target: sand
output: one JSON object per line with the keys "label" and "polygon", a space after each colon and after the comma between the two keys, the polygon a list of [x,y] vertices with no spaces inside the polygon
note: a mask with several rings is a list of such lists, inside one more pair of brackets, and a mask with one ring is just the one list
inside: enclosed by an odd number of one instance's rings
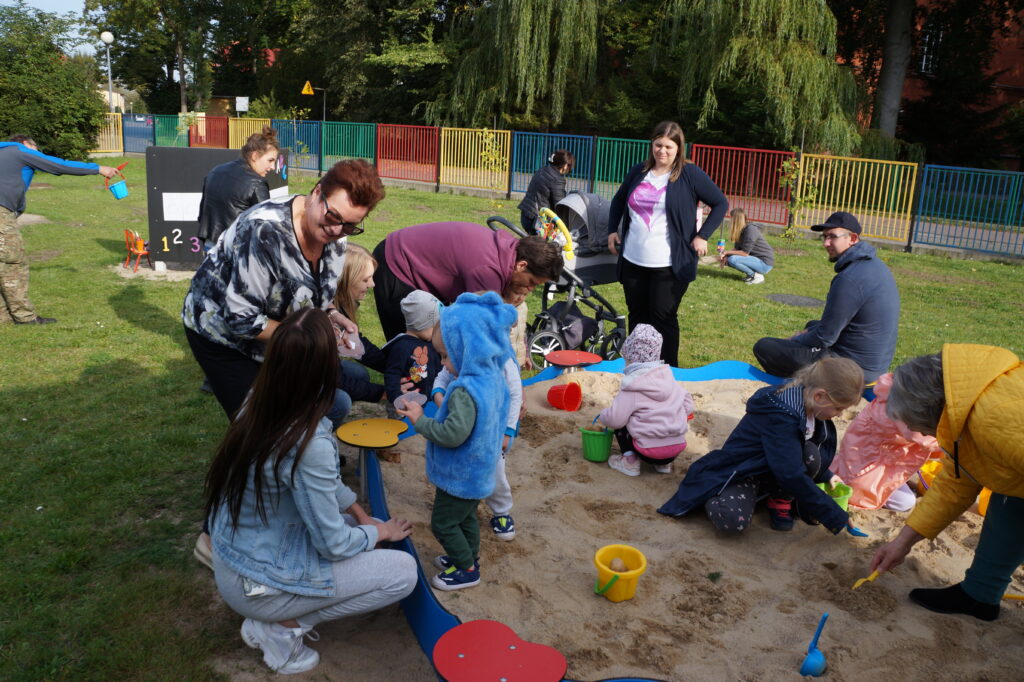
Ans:
{"label": "sand", "polygon": [[[630,477],[582,458],[579,430],[612,400],[620,376],[586,371],[573,375],[583,383],[585,400],[580,412],[568,413],[549,408],[544,397],[551,381],[526,388],[527,415],[507,465],[515,499],[516,539],[499,543],[488,530],[489,510],[480,505],[482,586],[437,595],[443,605],[463,620],[486,618],[504,622],[525,639],[557,647],[569,660],[568,677],[582,681],[633,675],[668,680],[794,679],[821,613],[831,613],[820,643],[829,663],[827,679],[1019,679],[1024,668],[1024,612],[1018,602],[1004,602],[1004,614],[993,624],[961,616],[939,616],[912,605],[905,596],[912,587],[946,585],[961,580],[978,539],[982,518],[968,513],[933,542],[919,544],[904,566],[853,592],[853,581],[868,574],[873,549],[897,533],[905,515],[887,511],[855,511],[855,522],[872,537],[859,539],[802,524],[787,534],[770,530],[766,512],[759,512],[751,528],[736,538],[717,535],[701,512],[678,520],[656,514],[656,508],[673,494],[689,463],[722,443],[743,414],[745,400],[760,384],[751,381],[729,380],[685,383],[697,402],[687,448],[670,475],[658,474],[645,464],[640,477]],[[424,441],[418,436],[400,442],[401,462],[382,462],[390,511],[414,522],[414,542],[427,575],[437,572],[429,563],[442,550],[428,530],[433,489],[424,476]],[[650,564],[632,600],[616,604],[594,594],[593,552],[611,543],[630,544],[644,552]],[[859,405],[836,420],[841,434],[859,409]],[[1024,594],[1024,571],[1018,571],[1010,591]],[[383,667],[379,680],[392,677]],[[404,679],[421,679],[409,670]]]}

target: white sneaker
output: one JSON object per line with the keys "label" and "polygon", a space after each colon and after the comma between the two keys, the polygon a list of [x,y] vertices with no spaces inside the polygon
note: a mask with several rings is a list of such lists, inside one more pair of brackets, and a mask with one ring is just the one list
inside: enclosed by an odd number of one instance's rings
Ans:
{"label": "white sneaker", "polygon": [[759,273],[755,273],[745,282],[748,284],[759,284],[765,282],[765,276]]}
{"label": "white sneaker", "polygon": [[609,467],[628,476],[639,476],[640,472],[640,463],[638,458],[631,452],[625,455],[620,455],[614,454],[609,457],[608,462]]}
{"label": "white sneaker", "polygon": [[241,627],[241,636],[249,647],[262,649],[264,662],[274,671],[281,674],[292,674],[304,672],[312,669],[318,665],[320,657],[316,651],[305,646],[303,642],[303,636],[309,636],[314,642],[320,638],[312,628],[286,628],[276,623],[269,623],[246,618]]}
{"label": "white sneaker", "polygon": [[673,470],[672,463],[670,462],[665,464],[659,465],[654,465],[655,471],[662,474],[671,474]]}
{"label": "white sneaker", "polygon": [[194,549],[193,554],[196,559],[205,566],[212,571],[213,570],[212,547],[211,537],[207,533],[203,532],[198,537]]}

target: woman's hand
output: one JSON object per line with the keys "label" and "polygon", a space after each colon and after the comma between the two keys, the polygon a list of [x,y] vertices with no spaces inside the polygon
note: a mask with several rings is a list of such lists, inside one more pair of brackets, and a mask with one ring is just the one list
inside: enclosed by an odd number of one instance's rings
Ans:
{"label": "woman's hand", "polygon": [[399,518],[394,518],[386,522],[371,521],[377,528],[379,541],[399,541],[404,539],[410,535],[412,531],[412,525],[409,521]]}
{"label": "woman's hand", "polygon": [[396,412],[400,415],[409,419],[409,420],[414,426],[422,415],[423,417],[423,410],[421,406],[415,402],[407,400],[403,402],[404,408],[396,408]]}
{"label": "woman's hand", "polygon": [[698,256],[702,257],[707,254],[707,240],[704,239],[698,236],[693,238],[691,243],[692,247]]}
{"label": "woman's hand", "polygon": [[617,255],[618,253],[618,247],[621,241],[619,234],[616,232],[611,232],[608,237],[608,249],[612,254]]}
{"label": "woman's hand", "polygon": [[871,563],[871,570],[883,573],[901,564],[913,546],[913,545],[925,538],[906,524],[895,539],[877,549]]}

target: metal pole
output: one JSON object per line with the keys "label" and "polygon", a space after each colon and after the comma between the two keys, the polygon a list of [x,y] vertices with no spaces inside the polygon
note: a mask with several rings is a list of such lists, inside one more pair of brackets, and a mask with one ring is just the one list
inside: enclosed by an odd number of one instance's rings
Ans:
{"label": "metal pole", "polygon": [[110,113],[114,113],[114,102],[112,96],[112,76],[109,49],[109,45],[106,45],[106,63],[108,74],[108,98]]}

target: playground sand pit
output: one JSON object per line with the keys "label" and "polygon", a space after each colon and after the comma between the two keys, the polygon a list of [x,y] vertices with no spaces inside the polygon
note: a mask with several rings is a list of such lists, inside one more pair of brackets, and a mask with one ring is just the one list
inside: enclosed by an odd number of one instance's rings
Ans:
{"label": "playground sand pit", "polygon": [[[746,398],[763,384],[741,379],[683,383],[697,402],[686,449],[671,475],[658,474],[645,464],[640,477],[626,477],[607,466],[582,459],[580,431],[614,397],[621,375],[582,371],[571,376],[582,384],[585,403],[575,414],[556,410],[546,404],[546,390],[562,378],[525,387],[526,414],[519,439],[506,462],[515,500],[516,539],[498,542],[489,530],[490,510],[480,505],[482,586],[435,594],[443,606],[463,620],[494,619],[511,626],[522,638],[558,648],[569,661],[568,677],[579,681],[632,675],[665,680],[794,679],[818,620],[825,611],[831,614],[819,645],[828,660],[830,680],[858,680],[881,676],[898,679],[1015,679],[1024,667],[1024,612],[1015,602],[1004,603],[1004,615],[995,623],[934,614],[912,605],[905,595],[914,586],[945,586],[961,579],[980,531],[981,518],[968,512],[933,543],[922,543],[901,568],[853,592],[853,581],[868,574],[873,549],[897,533],[906,515],[888,511],[855,512],[855,523],[872,536],[864,540],[799,523],[789,534],[770,530],[766,513],[760,508],[751,528],[736,538],[717,534],[700,511],[678,521],[655,513],[674,492],[686,469],[696,458],[721,445],[743,414]],[[424,440],[417,436],[400,442],[401,462],[382,462],[390,512],[414,522],[413,538],[426,575],[437,573],[430,560],[442,551],[428,528],[433,491],[424,474]],[[614,543],[629,544],[646,554],[648,565],[632,600],[614,603],[594,594],[596,549]],[[864,403],[835,420],[841,435]],[[1024,572],[1018,572],[1010,591],[1024,592]]]}

